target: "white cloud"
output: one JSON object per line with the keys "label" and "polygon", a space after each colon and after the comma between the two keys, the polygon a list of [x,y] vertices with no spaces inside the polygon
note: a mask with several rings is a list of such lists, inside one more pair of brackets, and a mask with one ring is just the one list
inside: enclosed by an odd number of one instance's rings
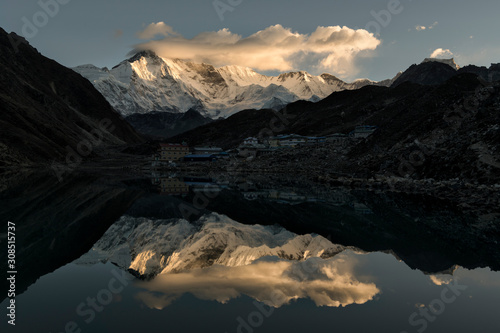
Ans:
{"label": "white cloud", "polygon": [[313,72],[328,71],[343,77],[357,74],[356,58],[363,53],[376,49],[381,43],[373,34],[363,29],[356,30],[346,27],[335,26],[319,27],[310,34],[301,34],[279,25],[271,26],[246,37],[233,33],[227,29],[223,29],[216,32],[204,32],[190,39],[174,33],[172,28],[161,22],[152,24],[139,34],[140,38],[151,37],[162,33],[165,37],[161,40],[149,41],[136,46],[140,50],[149,49],[166,58],[176,58],[198,62],[206,62],[215,66],[234,65],[246,66],[263,71],[274,71],[307,70]]}
{"label": "white cloud", "polygon": [[434,50],[430,56],[432,58],[451,58],[455,55],[448,49],[439,48],[435,50]]}
{"label": "white cloud", "polygon": [[429,277],[434,284],[438,286],[451,284],[450,283],[454,280],[453,276],[449,275],[430,275]]}
{"label": "white cloud", "polygon": [[437,21],[435,22],[431,25],[430,26],[420,25],[415,26],[415,30],[419,31],[430,30],[436,27],[439,23]]}
{"label": "white cloud", "polygon": [[176,35],[178,34],[174,32],[173,28],[167,25],[163,22],[159,22],[157,23],[152,23],[149,25],[143,30],[138,32],[137,34],[138,38],[148,40],[146,39],[151,39],[159,35],[166,36],[172,35]]}
{"label": "white cloud", "polygon": [[278,308],[294,300],[302,298],[310,298],[317,306],[338,307],[353,304],[363,304],[373,299],[380,291],[374,283],[360,282],[354,275],[354,264],[353,260],[346,262],[340,254],[336,259],[324,260],[318,258],[308,259],[315,261],[312,265],[305,262],[271,261],[261,261],[245,266],[230,267],[224,266],[213,266],[176,274],[161,274],[151,281],[138,283],[138,286],[147,290],[135,296],[146,304],[149,308],[162,309],[169,305],[184,294],[189,293],[200,299],[217,301],[223,304],[244,294],[270,306]]}

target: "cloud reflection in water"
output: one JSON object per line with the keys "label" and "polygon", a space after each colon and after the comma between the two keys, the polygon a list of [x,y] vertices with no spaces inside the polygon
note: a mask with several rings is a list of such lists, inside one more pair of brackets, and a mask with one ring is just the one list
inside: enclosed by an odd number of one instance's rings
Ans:
{"label": "cloud reflection in water", "polygon": [[362,282],[354,275],[354,269],[357,261],[354,254],[348,251],[329,259],[313,258],[300,262],[281,260],[275,257],[267,257],[245,266],[230,267],[226,266],[212,266],[200,269],[196,269],[176,274],[161,274],[150,281],[142,281],[137,283],[139,287],[146,290],[137,294],[137,298],[150,308],[163,309],[171,304],[185,293],[190,293],[201,300],[211,300],[225,303],[242,295],[248,296],[266,304],[277,308],[287,304],[292,300],[304,298],[309,298],[318,306],[338,307],[353,304],[363,304],[373,299],[380,291],[374,283],[368,282]]}

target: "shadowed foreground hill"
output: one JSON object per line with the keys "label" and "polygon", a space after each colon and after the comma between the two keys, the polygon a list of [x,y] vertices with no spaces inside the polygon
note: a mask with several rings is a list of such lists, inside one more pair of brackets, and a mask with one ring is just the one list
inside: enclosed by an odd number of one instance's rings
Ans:
{"label": "shadowed foreground hill", "polygon": [[[13,33],[8,34],[0,27],[0,167],[44,165],[55,161],[64,161],[68,153],[68,146],[77,152],[78,144],[85,140],[93,139],[94,146],[105,146],[141,142],[142,138],[119,115],[89,81],[73,71],[42,55],[22,38]],[[80,147],[86,155],[85,147]]]}

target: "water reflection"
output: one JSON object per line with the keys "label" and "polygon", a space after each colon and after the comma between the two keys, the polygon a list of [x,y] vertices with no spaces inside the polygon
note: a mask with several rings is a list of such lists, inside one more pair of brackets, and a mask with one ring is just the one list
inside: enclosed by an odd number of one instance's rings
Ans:
{"label": "water reflection", "polygon": [[[63,331],[67,321],[76,320],[81,328],[93,332],[164,331],[165,327],[174,332],[197,332],[204,330],[223,332],[237,331],[237,318],[253,313],[255,299],[277,309],[258,332],[295,332],[313,328],[315,332],[347,331],[352,332],[384,332],[417,331],[409,322],[409,317],[437,303],[444,289],[454,288],[457,283],[468,287],[453,304],[446,304],[446,312],[431,324],[426,332],[475,331],[480,324],[484,332],[498,332],[499,273],[482,267],[499,270],[498,227],[494,223],[482,224],[473,216],[463,216],[441,202],[427,197],[302,185],[288,179],[239,177],[171,176],[156,179],[75,174],[61,182],[38,174],[23,178],[0,193],[0,215],[3,220],[14,220],[19,228],[20,277],[18,284],[20,310],[19,332]],[[75,313],[75,308],[89,297],[96,297],[102,288],[107,288],[115,270],[132,272],[135,279],[89,325]],[[178,207],[188,207],[199,212],[186,220]],[[197,198],[208,193],[204,209],[196,206]],[[6,237],[0,234],[0,247]],[[379,320],[390,315],[390,320]]]}
{"label": "water reflection", "polygon": [[245,225],[232,220],[226,216],[213,213],[205,216],[195,223],[177,219],[155,220],[125,216],[115,223],[94,246],[92,250],[76,262],[83,264],[111,261],[124,269],[132,271],[138,276],[149,280],[138,285],[148,291],[140,293],[136,296],[149,307],[160,309],[169,305],[184,294],[189,293],[203,300],[213,300],[224,303],[243,294],[277,308],[299,298],[309,298],[318,306],[338,307],[356,303],[362,304],[372,299],[380,291],[373,282],[360,282],[354,271],[359,253],[344,254],[347,247],[335,244],[320,235],[298,235],[278,226]]}
{"label": "water reflection", "polygon": [[173,175],[168,176],[159,174],[154,174],[151,181],[153,185],[157,186],[157,190],[160,194],[185,196],[189,191],[198,192],[208,192],[215,193],[224,190],[231,190],[239,192],[245,200],[253,201],[258,199],[283,204],[296,205],[304,203],[326,203],[330,205],[350,207],[356,213],[362,215],[367,215],[373,213],[370,208],[358,201],[344,189],[328,190],[315,187],[303,188],[299,188],[292,186],[275,185],[256,183],[245,179],[241,179],[230,182],[226,180],[209,177],[184,177]]}
{"label": "water reflection", "polygon": [[110,261],[125,269],[133,271],[142,278],[151,278],[161,274],[183,272],[187,270],[203,268],[215,265],[233,267],[249,265],[264,257],[275,257],[281,260],[300,261],[315,258],[328,259],[347,249],[357,249],[336,244],[321,236],[312,234],[298,235],[278,226],[247,225],[239,223],[223,215],[212,213],[204,216],[194,223],[181,219],[157,220],[124,216],[114,223],[88,253],[75,262],[87,264]]}
{"label": "water reflection", "polygon": [[[18,264],[23,273],[18,280],[18,291],[22,292],[40,277],[74,260],[88,251],[113,223],[125,214],[136,219],[147,218],[152,221],[185,218],[182,208],[198,212],[184,222],[187,229],[196,226],[200,218],[214,212],[245,225],[271,226],[277,224],[297,235],[319,234],[337,244],[349,245],[369,252],[380,251],[394,254],[410,267],[430,274],[449,270],[457,264],[467,268],[488,267],[499,270],[500,256],[498,251],[499,227],[493,222],[487,224],[473,216],[464,216],[437,200],[429,197],[353,190],[346,188],[330,188],[308,184],[301,184],[292,179],[270,176],[245,176],[213,175],[209,176],[157,175],[153,178],[75,173],[60,182],[52,175],[34,173],[5,179],[8,186],[0,186],[0,218],[16,222],[18,229],[19,256],[24,260]],[[161,258],[167,258],[169,254],[145,249],[132,267],[139,274],[157,274],[167,267]],[[203,193],[208,199],[203,209],[199,208],[197,199]],[[117,254],[109,260],[115,262],[131,260]],[[216,264],[220,264],[207,249],[205,256]],[[240,253],[236,258],[249,258],[253,255]],[[152,268],[141,271],[144,261]],[[5,236],[0,235],[0,245],[4,244]],[[1,252],[0,259],[5,258],[6,252]],[[191,264],[196,267],[191,260],[185,260]],[[278,245],[267,246],[274,249]],[[266,251],[267,255],[277,255]]]}
{"label": "water reflection", "polygon": [[212,300],[224,303],[244,295],[248,296],[258,301],[277,308],[296,300],[309,297],[317,306],[338,307],[353,304],[363,304],[373,299],[380,291],[374,283],[360,282],[354,272],[356,261],[354,257],[347,254],[340,254],[334,258],[326,260],[319,258],[312,258],[302,262],[269,259],[267,260],[258,260],[249,265],[233,267],[223,266],[213,266],[175,274],[169,273],[160,274],[151,281],[138,283],[138,287],[148,290],[138,293],[137,297],[150,308],[163,309],[184,294],[189,293],[203,300]]}

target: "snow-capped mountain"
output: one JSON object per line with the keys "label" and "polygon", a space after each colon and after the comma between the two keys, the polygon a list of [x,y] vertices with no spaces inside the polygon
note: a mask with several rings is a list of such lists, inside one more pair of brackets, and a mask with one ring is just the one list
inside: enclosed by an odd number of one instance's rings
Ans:
{"label": "snow-capped mountain", "polygon": [[316,235],[298,235],[276,226],[245,225],[234,221],[223,215],[212,213],[203,217],[194,225],[183,219],[161,220],[154,220],[124,216],[109,228],[103,236],[89,252],[75,262],[82,264],[91,264],[99,262],[112,262],[124,269],[132,269],[142,276],[151,277],[161,274],[179,272],[216,265],[232,267],[248,265],[263,257],[274,256],[287,260],[299,261],[311,258],[330,258],[348,248],[334,244],[322,236]]}
{"label": "snow-capped mountain", "polygon": [[117,65],[111,70],[90,65],[83,65],[72,69],[91,81],[94,85],[106,98],[115,109],[125,116],[137,113],[147,113],[153,111],[168,111],[185,112],[190,109],[194,109],[213,118],[226,117],[245,109],[280,108],[299,99],[317,101],[337,91],[360,88],[366,85],[379,85],[390,86],[394,80],[378,82],[362,79],[351,83],[347,83],[329,74],[314,76],[304,71],[287,73],[276,76],[268,76],[260,74],[249,68],[238,66],[226,66],[218,68],[208,64],[199,64],[176,59],[165,59],[149,51],[143,51]]}

